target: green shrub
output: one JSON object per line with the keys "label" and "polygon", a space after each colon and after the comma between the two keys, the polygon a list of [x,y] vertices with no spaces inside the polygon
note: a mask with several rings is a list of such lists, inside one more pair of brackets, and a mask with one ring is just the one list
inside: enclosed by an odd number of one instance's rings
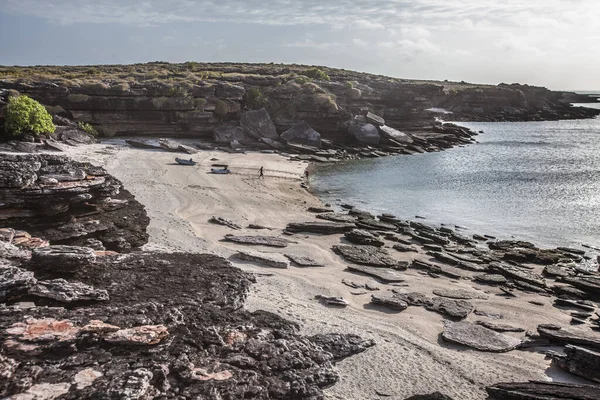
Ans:
{"label": "green shrub", "polygon": [[330,79],[329,75],[328,75],[324,72],[318,68],[314,67],[316,68],[311,68],[307,70],[300,72],[300,74],[308,77],[313,79],[320,80],[329,81]]}
{"label": "green shrub", "polygon": [[95,137],[99,136],[98,135],[98,132],[95,127],[88,123],[82,122],[78,122],[78,128]]}
{"label": "green shrub", "polygon": [[306,76],[299,76],[295,78],[294,81],[299,84],[302,85],[306,83],[311,82],[311,79]]}
{"label": "green shrub", "polygon": [[228,113],[228,105],[222,100],[218,100],[217,104],[215,108],[215,114],[220,117],[225,117]]}
{"label": "green shrub", "polygon": [[197,98],[194,100],[195,108],[200,110],[204,110],[204,108],[208,102],[207,101],[205,98]]}
{"label": "green shrub", "polygon": [[254,110],[262,108],[266,106],[268,102],[267,98],[262,92],[262,91],[257,88],[252,88],[245,92],[244,99],[247,107]]}
{"label": "green shrub", "polygon": [[10,97],[6,110],[5,131],[10,135],[16,136],[27,133],[39,134],[44,133],[52,133],[56,130],[50,115],[43,105],[27,96]]}
{"label": "green shrub", "polygon": [[354,87],[353,82],[349,81],[346,81],[345,84],[344,84],[346,88],[351,89]]}

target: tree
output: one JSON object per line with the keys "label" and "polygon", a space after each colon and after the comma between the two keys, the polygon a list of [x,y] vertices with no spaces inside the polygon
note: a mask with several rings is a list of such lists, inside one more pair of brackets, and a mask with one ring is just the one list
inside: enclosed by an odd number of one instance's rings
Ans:
{"label": "tree", "polygon": [[29,97],[23,95],[18,97],[11,97],[7,106],[6,111],[5,130],[8,135],[16,136],[28,133],[32,133],[36,135],[43,133],[53,133],[55,130],[55,126],[52,121],[52,118],[45,108],[40,103]]}

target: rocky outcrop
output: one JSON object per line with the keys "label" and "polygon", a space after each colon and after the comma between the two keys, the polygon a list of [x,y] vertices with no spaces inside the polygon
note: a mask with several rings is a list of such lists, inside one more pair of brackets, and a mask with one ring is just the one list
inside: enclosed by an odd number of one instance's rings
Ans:
{"label": "rocky outcrop", "polygon": [[280,254],[274,253],[257,252],[243,251],[239,251],[235,256],[242,260],[250,261],[256,263],[260,265],[265,265],[270,267],[277,268],[285,269],[289,267],[290,263],[287,258]]}
{"label": "rocky outcrop", "polygon": [[334,245],[332,248],[334,252],[340,255],[345,259],[354,263],[363,265],[379,267],[386,267],[394,269],[405,269],[408,267],[408,263],[396,260],[389,255],[386,250],[381,248],[367,245],[356,246],[350,245]]}
{"label": "rocky outcrop", "polygon": [[[20,307],[11,305],[20,298],[11,298],[9,304],[3,307],[0,329],[3,341],[0,347],[0,396],[15,398],[54,398],[60,395],[62,399],[119,398],[209,398],[306,399],[323,398],[322,389],[335,383],[339,379],[333,363],[374,346],[373,340],[364,340],[355,335],[331,334],[303,337],[298,334],[296,325],[273,314],[259,311],[251,313],[242,308],[253,278],[217,256],[179,253],[173,254],[134,253],[129,255],[102,256],[77,268],[68,281],[56,278],[50,267],[44,269],[48,280],[37,283],[44,286],[31,290],[51,307]],[[90,299],[78,307],[62,308],[62,304],[76,293],[89,293],[90,288],[108,295]],[[48,293],[69,293],[67,298]]]}
{"label": "rocky outcrop", "polygon": [[531,381],[524,383],[500,383],[487,387],[486,390],[492,400],[521,400],[525,399],[530,400],[566,399],[571,400],[590,400],[600,398],[600,386],[594,385],[585,385],[568,383]]}
{"label": "rocky outcrop", "polygon": [[79,163],[58,155],[20,155],[0,154],[0,219],[3,225],[25,230],[34,235],[58,244],[69,244],[84,245],[90,240],[98,240],[106,249],[121,251],[139,247],[146,243],[148,237],[146,230],[149,221],[143,206],[127,191],[123,187],[121,183],[101,168]]}
{"label": "rocky outcrop", "polygon": [[379,132],[376,126],[372,124],[359,121],[360,120],[353,120],[348,123],[348,131],[349,135],[355,139],[359,143],[366,145],[378,145],[380,141],[380,137]]}
{"label": "rocky outcrop", "polygon": [[377,247],[382,247],[384,244],[384,242],[371,233],[367,231],[358,229],[353,229],[352,231],[344,233],[345,238],[350,242],[357,244],[365,245],[369,245]]}
{"label": "rocky outcrop", "polygon": [[276,131],[275,127],[267,110],[263,108],[262,109],[256,110],[245,111],[242,115],[240,120],[241,128],[246,135],[255,139],[258,140],[265,138],[273,140],[278,140],[279,136]]}
{"label": "rocky outcrop", "polygon": [[241,244],[254,245],[258,245],[281,248],[288,247],[289,241],[281,238],[270,236],[237,236],[229,234],[224,237],[224,241],[232,242]]}
{"label": "rocky outcrop", "polygon": [[301,223],[289,223],[286,229],[291,232],[304,232],[322,234],[335,234],[342,233],[350,231],[356,227],[354,223],[316,222],[305,222]]}
{"label": "rocky outcrop", "polygon": [[552,360],[561,367],[571,373],[582,377],[591,381],[600,383],[600,352],[596,350],[593,350],[578,346],[569,345],[565,346],[565,351],[564,355],[555,355]]}

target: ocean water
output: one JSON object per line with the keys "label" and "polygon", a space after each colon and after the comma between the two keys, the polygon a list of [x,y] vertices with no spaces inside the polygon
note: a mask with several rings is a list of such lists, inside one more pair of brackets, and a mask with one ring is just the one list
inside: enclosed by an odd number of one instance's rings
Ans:
{"label": "ocean water", "polygon": [[[542,247],[591,245],[600,248],[600,118],[593,119],[545,122],[477,123],[460,123],[474,130],[485,132],[476,137],[478,143],[441,152],[344,162],[318,168],[313,177],[312,184],[316,194],[325,201],[332,204],[348,203],[375,213],[388,212],[404,219],[414,219],[416,215],[424,217],[426,223],[457,225],[467,228],[464,232],[494,235],[504,239],[514,238],[531,241]],[[600,103],[585,106],[600,108]]]}

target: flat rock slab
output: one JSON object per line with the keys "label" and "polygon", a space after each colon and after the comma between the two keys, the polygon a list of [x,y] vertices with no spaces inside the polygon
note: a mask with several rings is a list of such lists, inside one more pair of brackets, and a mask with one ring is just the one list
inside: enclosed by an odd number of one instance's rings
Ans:
{"label": "flat rock slab", "polygon": [[280,254],[272,253],[255,252],[243,251],[239,251],[235,256],[240,259],[257,263],[269,266],[275,268],[279,268],[284,269],[289,268],[290,264],[289,260],[284,256]]}
{"label": "flat rock slab", "polygon": [[395,270],[388,269],[384,268],[365,266],[359,265],[349,265],[347,266],[350,271],[359,273],[371,276],[375,278],[384,283],[395,283],[404,282],[405,280],[404,276],[400,273]]}
{"label": "flat rock slab", "polygon": [[533,381],[524,383],[500,383],[487,387],[486,390],[491,398],[501,400],[518,400],[522,399],[533,400],[557,400],[561,399],[568,400],[595,400],[600,399],[600,386],[594,385],[586,385],[565,383],[553,382],[544,382]]}
{"label": "flat rock slab", "polygon": [[33,272],[21,268],[10,266],[4,268],[0,268],[0,302],[3,302],[12,297],[18,296],[27,292],[29,288],[33,286],[37,281]]}
{"label": "flat rock slab", "polygon": [[572,328],[549,329],[551,328],[549,327],[541,325],[536,328],[540,336],[549,340],[561,343],[579,345],[600,349],[600,334],[587,330]]}
{"label": "flat rock slab", "polygon": [[442,297],[457,299],[462,299],[466,300],[475,299],[480,299],[484,300],[488,299],[488,296],[482,293],[461,289],[454,289],[456,290],[448,289],[436,289],[432,291],[436,295]]}
{"label": "flat rock slab", "polygon": [[350,231],[356,227],[354,223],[346,223],[324,222],[306,222],[302,223],[291,223],[287,225],[287,230],[291,232],[303,232],[323,234],[335,234],[344,233]]}
{"label": "flat rock slab", "polygon": [[475,280],[483,283],[495,285],[501,285],[506,284],[507,280],[505,276],[498,274],[481,274],[483,275],[478,275],[474,277]]}
{"label": "flat rock slab", "polygon": [[571,373],[585,378],[591,381],[600,383],[600,352],[582,347],[570,345],[566,345],[565,348],[565,355],[557,357],[553,359],[561,368],[565,369]]}
{"label": "flat rock slab", "polygon": [[391,257],[386,250],[374,246],[362,245],[334,245],[332,248],[335,253],[340,255],[347,260],[359,264],[380,267],[386,267],[396,269],[405,269],[408,267],[408,263],[404,262],[400,262]]}
{"label": "flat rock slab", "polygon": [[439,297],[435,297],[430,301],[432,302],[424,307],[429,310],[438,312],[442,314],[447,315],[453,318],[462,319],[467,317],[474,309],[472,304],[465,300],[450,299]]}
{"label": "flat rock slab", "polygon": [[379,305],[383,306],[399,311],[406,309],[408,305],[405,301],[395,296],[383,294],[375,294],[371,296],[371,304]]}
{"label": "flat rock slab", "polygon": [[29,294],[38,297],[52,299],[60,302],[71,303],[85,301],[106,301],[110,299],[107,291],[102,289],[97,289],[89,285],[84,284],[80,282],[69,282],[63,279],[56,279],[47,281],[40,281],[29,290]]}
{"label": "flat rock slab", "polygon": [[290,254],[285,254],[285,256],[297,265],[303,267],[323,267],[324,263],[321,262],[309,257]]}
{"label": "flat rock slab", "polygon": [[365,230],[357,229],[353,229],[352,231],[346,232],[344,236],[349,242],[362,245],[369,245],[377,247],[381,247],[385,244],[383,241],[373,234]]}
{"label": "flat rock slab", "polygon": [[96,257],[93,249],[85,247],[68,246],[60,245],[54,245],[52,246],[42,247],[34,249],[32,253],[32,261],[38,268],[50,271],[65,272],[72,271],[95,261]]}
{"label": "flat rock slab", "polygon": [[316,215],[316,218],[330,221],[334,222],[349,223],[353,223],[355,222],[357,218],[353,216],[347,214],[337,213],[329,212],[331,213],[324,213]]}
{"label": "flat rock slab", "polygon": [[513,350],[521,344],[521,340],[516,338],[498,333],[482,326],[462,321],[464,322],[447,323],[442,334],[442,338],[446,341],[463,345],[473,348],[480,351],[493,352],[505,352]]}
{"label": "flat rock slab", "polygon": [[260,245],[265,246],[276,247],[280,248],[287,247],[289,242],[287,240],[275,237],[269,236],[237,236],[229,234],[224,237],[225,241],[233,242],[242,244],[253,245]]}
{"label": "flat rock slab", "polygon": [[524,332],[525,330],[524,328],[516,327],[511,325],[505,324],[496,323],[491,321],[483,321],[479,320],[481,321],[476,321],[476,324],[480,325],[492,330],[499,332]]}

